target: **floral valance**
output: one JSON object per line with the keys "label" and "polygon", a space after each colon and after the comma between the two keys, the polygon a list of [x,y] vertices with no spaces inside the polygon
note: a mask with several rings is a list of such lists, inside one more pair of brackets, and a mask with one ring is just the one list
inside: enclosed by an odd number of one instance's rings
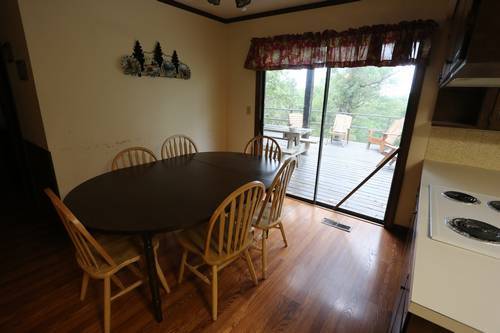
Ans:
{"label": "floral valance", "polygon": [[291,35],[282,35],[265,38],[253,38],[250,47],[245,64],[245,68],[255,70],[297,69],[302,68],[333,67],[388,66],[407,65],[425,62],[429,55],[431,40],[431,36],[437,25],[433,20],[419,21],[403,22],[397,24],[368,26],[339,32],[332,30],[327,30],[322,32]]}

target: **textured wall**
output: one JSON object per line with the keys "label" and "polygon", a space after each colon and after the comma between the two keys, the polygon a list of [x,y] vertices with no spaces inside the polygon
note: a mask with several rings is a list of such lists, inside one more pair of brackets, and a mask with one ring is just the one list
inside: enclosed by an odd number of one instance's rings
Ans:
{"label": "textured wall", "polygon": [[439,127],[433,127],[429,141],[426,154],[426,159],[457,164],[496,170],[500,170],[500,131],[486,131],[467,129]]}

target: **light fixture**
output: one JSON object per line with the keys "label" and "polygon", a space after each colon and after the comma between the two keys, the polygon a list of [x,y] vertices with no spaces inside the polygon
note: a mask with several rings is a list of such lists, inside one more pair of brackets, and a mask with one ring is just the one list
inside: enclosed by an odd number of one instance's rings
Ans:
{"label": "light fixture", "polygon": [[[243,8],[249,4],[250,4],[251,0],[235,0],[236,6],[238,8]],[[220,5],[220,0],[207,0],[210,4],[215,5]]]}

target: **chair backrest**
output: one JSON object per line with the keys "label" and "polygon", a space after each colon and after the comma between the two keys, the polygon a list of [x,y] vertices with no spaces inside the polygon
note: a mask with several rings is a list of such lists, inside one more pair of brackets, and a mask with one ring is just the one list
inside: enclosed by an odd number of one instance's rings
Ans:
{"label": "chair backrest", "polygon": [[337,114],[335,117],[334,123],[332,129],[332,131],[345,132],[349,129],[350,129],[352,122],[352,116],[341,114]]}
{"label": "chair backrest", "polygon": [[301,113],[289,113],[288,118],[289,126],[291,127],[302,128],[303,126],[303,114]]}
{"label": "chair backrest", "polygon": [[240,187],[231,193],[217,208],[209,221],[205,243],[204,253],[205,257],[209,257],[213,260],[225,260],[237,255],[249,245],[252,241],[250,234],[253,218],[259,204],[265,192],[265,188],[263,183],[259,181],[252,181]]}
{"label": "chair backrest", "polygon": [[82,269],[89,271],[98,271],[101,263],[105,263],[112,267],[117,265],[106,251],[95,239],[64,204],[51,189],[47,188],[44,191],[51,201],[63,224],[75,248],[77,260]]}
{"label": "chair backrest", "polygon": [[249,141],[245,147],[244,153],[255,156],[261,156],[265,158],[273,159],[281,162],[281,149],[279,145],[276,140],[270,137],[266,136],[260,136],[260,135],[253,138]]}
{"label": "chair backrest", "polygon": [[405,118],[399,118],[401,119],[394,120],[384,134],[385,139],[384,141],[390,144],[394,144],[395,142],[402,133]]}
{"label": "chair backrest", "polygon": [[172,158],[173,157],[196,153],[198,152],[196,145],[192,139],[184,135],[174,135],[167,138],[164,142],[161,149],[161,155],[162,159]]}
{"label": "chair backrest", "polygon": [[112,170],[116,170],[128,167],[144,164],[152,162],[157,161],[157,159],[153,152],[146,148],[142,147],[132,147],[121,151],[114,158],[112,162]]}
{"label": "chair backrest", "polygon": [[288,158],[283,164],[275,177],[271,186],[267,191],[265,199],[258,217],[259,225],[266,209],[269,209],[269,215],[265,217],[269,220],[261,222],[268,226],[278,221],[281,217],[283,205],[286,194],[287,188],[297,163],[296,158]]}

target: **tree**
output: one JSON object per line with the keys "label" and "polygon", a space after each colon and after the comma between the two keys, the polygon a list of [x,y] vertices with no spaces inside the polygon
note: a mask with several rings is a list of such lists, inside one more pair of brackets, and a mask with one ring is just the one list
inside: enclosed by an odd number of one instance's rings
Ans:
{"label": "tree", "polygon": [[145,59],[143,51],[141,46],[138,40],[136,40],[133,51],[133,55],[134,57],[139,63],[141,67],[141,71],[144,71],[144,67]]}
{"label": "tree", "polygon": [[174,50],[172,56],[171,60],[176,70],[176,73],[179,74],[179,59],[176,50]]}
{"label": "tree", "polygon": [[162,68],[163,58],[163,53],[159,42],[157,42],[155,46],[154,51],[153,58],[156,63],[160,69]]}

